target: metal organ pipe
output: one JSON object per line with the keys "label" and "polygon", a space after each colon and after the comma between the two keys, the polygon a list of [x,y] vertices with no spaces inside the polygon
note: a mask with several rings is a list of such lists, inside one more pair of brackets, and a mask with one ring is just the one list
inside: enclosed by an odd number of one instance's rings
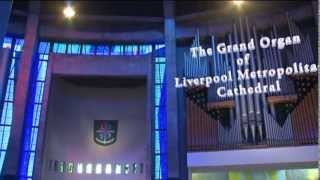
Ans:
{"label": "metal organ pipe", "polygon": [[315,61],[313,54],[313,53],[312,49],[309,34],[307,37],[307,53],[308,51],[307,55],[308,55],[310,59],[310,63],[314,63]]}
{"label": "metal organ pipe", "polygon": [[[258,131],[260,139],[262,140],[263,136],[262,129],[262,116],[260,106],[260,102],[261,94],[254,94],[255,113],[257,128],[258,126]],[[254,54],[251,50],[250,52],[250,57],[252,58],[250,62],[252,71],[257,71],[255,62],[257,60],[254,58]],[[246,26],[248,41],[251,37],[251,35],[249,27],[248,18],[246,18]],[[253,79],[253,83],[255,87],[257,84],[257,79]]]}
{"label": "metal organ pipe", "polygon": [[[226,142],[229,144],[239,143],[239,138],[235,137],[236,134],[235,133],[237,130],[238,126],[236,126],[236,121],[238,121],[238,119],[233,117],[235,117],[234,112],[235,113],[233,108],[230,108],[229,111],[229,115],[230,127],[231,125],[230,130],[224,130],[224,142]],[[236,79],[235,70],[236,69],[230,69],[229,66],[229,62],[228,53],[226,53],[224,57],[225,57],[223,64],[226,65],[221,69],[224,70],[221,74],[226,74],[228,70],[231,70],[234,81],[233,82],[235,88],[237,83]],[[228,81],[226,84],[226,88],[229,89],[233,88],[232,82]],[[236,105],[236,112],[237,116],[236,117],[240,117],[240,112],[238,107],[240,106]],[[236,104],[239,104],[239,99],[236,95],[234,98]],[[231,57],[231,65],[233,62],[233,68],[235,64],[233,57]],[[228,43],[231,43],[231,37],[229,34],[229,40],[230,42]],[[230,98],[226,97],[225,100],[229,100],[233,98]],[[239,137],[241,137],[240,134]]]}
{"label": "metal organ pipe", "polygon": [[[234,97],[235,102],[235,120],[234,125],[231,127],[237,132],[239,132],[238,126],[237,122],[240,122],[241,125],[241,115],[240,102],[240,98],[237,96]],[[234,79],[233,83],[233,87],[236,88],[238,85],[238,81],[235,79],[237,78],[236,73],[236,66],[234,56],[233,54],[230,54],[231,60],[231,66],[232,78]],[[233,35],[229,34],[229,44],[232,44],[232,36]],[[241,134],[240,132],[239,134],[239,138],[241,138]],[[232,119],[234,116],[231,116]],[[237,140],[239,139],[237,138],[236,138]],[[233,115],[233,113],[231,114]],[[241,132],[241,130],[239,131]]]}
{"label": "metal organ pipe", "polygon": [[[292,26],[290,18],[288,13],[287,11],[286,15],[288,23],[290,36],[291,36],[295,33],[293,32],[292,31]],[[293,53],[294,57],[296,57],[297,53],[298,55],[296,48],[296,46],[292,46],[292,47],[294,54]]]}
{"label": "metal organ pipe", "polygon": [[[270,134],[271,130],[270,127],[268,125],[269,121],[268,110],[268,104],[266,99],[266,95],[265,94],[261,94],[262,100],[263,120],[265,125],[266,131],[266,139],[270,138],[271,132]],[[261,60],[260,48],[257,48],[256,52],[257,62],[258,69],[263,69],[263,64],[265,68],[266,66],[265,64],[266,60],[266,59]],[[257,27],[253,26],[253,30],[254,40],[255,44],[258,44],[258,41],[256,28]],[[266,81],[267,83],[267,80],[263,79],[259,79],[259,80],[261,84],[265,84],[264,82]],[[265,54],[264,50],[263,53],[264,54]],[[262,128],[261,129],[262,131]]]}
{"label": "metal organ pipe", "polygon": [[[252,95],[248,94],[246,96],[247,100],[247,104],[248,111],[247,109],[249,123],[251,130],[252,136],[253,134],[253,140],[255,137],[255,117],[254,108],[253,99]],[[242,19],[240,16],[239,20],[240,30],[240,34],[241,42],[245,42],[245,39],[243,31],[242,23]],[[250,80],[245,80],[244,85],[245,83],[245,88],[246,88],[252,85],[251,84]],[[250,69],[250,67],[246,64],[244,64],[243,67],[243,69]],[[245,53],[242,53],[242,55],[243,57]]]}
{"label": "metal organ pipe", "polygon": [[[278,64],[278,59],[275,53],[276,49],[275,51],[275,48],[269,47],[267,50],[267,51],[269,54],[270,59],[269,60],[271,65],[271,69],[272,68],[274,69],[278,67],[279,63]],[[276,79],[275,78],[271,78],[270,76],[270,78],[272,82],[273,85],[276,81]],[[270,33],[270,37],[273,38],[275,38],[272,31]],[[279,92],[275,92],[277,93],[270,93],[271,96],[271,94],[275,95],[279,95]]]}
{"label": "metal organ pipe", "polygon": [[[246,100],[244,96],[240,96],[241,112],[241,121],[242,127],[244,132],[245,140],[248,140],[248,120],[246,105]],[[237,44],[239,43],[238,39],[238,35],[236,26],[235,24],[233,25],[234,33],[235,43]],[[242,80],[240,80],[239,84],[243,86],[244,84]],[[239,58],[240,56],[239,52],[237,52],[237,54],[236,58]]]}

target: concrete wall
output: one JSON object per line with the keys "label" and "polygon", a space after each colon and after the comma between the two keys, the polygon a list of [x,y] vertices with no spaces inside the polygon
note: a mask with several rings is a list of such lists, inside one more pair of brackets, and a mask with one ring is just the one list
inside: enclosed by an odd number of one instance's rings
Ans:
{"label": "concrete wall", "polygon": [[[147,102],[146,91],[146,87],[118,88],[97,88],[78,86],[60,79],[54,78],[51,85],[51,93],[49,97],[48,113],[47,118],[47,131],[45,139],[44,159],[42,167],[42,179],[47,180],[103,180],[107,179],[118,180],[126,179],[135,180],[142,180],[147,178],[146,166],[148,163],[147,139],[146,106]],[[144,163],[144,169],[143,174],[137,175],[130,172],[129,175],[105,175],[105,167],[101,175],[76,174],[76,170],[71,174],[66,173],[62,174],[58,172],[48,171],[48,163],[50,159],[57,160],[89,163],[113,163]],[[119,120],[117,142],[109,146],[101,146],[94,143],[93,136],[93,120]]]}
{"label": "concrete wall", "polygon": [[54,62],[52,68],[52,73],[60,75],[77,76],[101,76],[124,77],[144,77],[148,75],[148,67],[151,61],[151,55],[129,56],[83,56],[69,55],[55,54],[53,53],[49,55],[49,60]]}

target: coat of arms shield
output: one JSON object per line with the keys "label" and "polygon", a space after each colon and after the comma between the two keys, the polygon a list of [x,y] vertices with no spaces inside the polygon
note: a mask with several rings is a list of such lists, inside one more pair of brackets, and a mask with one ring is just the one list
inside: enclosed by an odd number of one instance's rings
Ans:
{"label": "coat of arms shield", "polygon": [[117,134],[118,122],[117,120],[94,120],[94,140],[97,144],[105,146],[110,145],[116,142],[117,138]]}

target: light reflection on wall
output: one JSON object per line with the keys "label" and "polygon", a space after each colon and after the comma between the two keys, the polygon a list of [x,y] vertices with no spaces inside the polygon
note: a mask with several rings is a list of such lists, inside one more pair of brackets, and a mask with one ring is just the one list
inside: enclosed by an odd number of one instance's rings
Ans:
{"label": "light reflection on wall", "polygon": [[48,171],[62,174],[66,174],[70,175],[75,174],[82,174],[109,175],[113,174],[116,175],[133,175],[142,174],[144,173],[143,168],[144,167],[143,163],[92,163],[65,161],[54,160],[50,160],[48,166]]}
{"label": "light reflection on wall", "polygon": [[5,85],[4,90],[4,96],[0,97],[0,143],[0,172],[2,172],[3,165],[5,160],[6,153],[9,141],[10,136],[13,117],[13,113],[14,109],[13,105],[14,103],[14,95],[18,70],[18,66],[24,43],[24,39],[5,37],[1,47],[10,49],[9,59],[7,69],[6,78],[6,82],[2,83]]}
{"label": "light reflection on wall", "polygon": [[220,172],[192,173],[192,180],[216,180],[214,179],[223,180],[243,180],[252,179],[257,180],[255,179],[264,180],[318,180],[319,178],[319,173],[318,169],[291,169],[289,170],[268,170],[262,171],[264,170],[250,171],[228,171]]}

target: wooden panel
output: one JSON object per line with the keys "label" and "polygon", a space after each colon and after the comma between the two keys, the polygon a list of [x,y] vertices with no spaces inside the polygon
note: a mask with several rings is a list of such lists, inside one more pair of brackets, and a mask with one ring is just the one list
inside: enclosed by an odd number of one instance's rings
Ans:
{"label": "wooden panel", "polygon": [[318,114],[317,116],[318,103],[317,92],[315,88],[313,88],[297,106],[293,112],[292,114],[293,116],[293,122],[292,122],[294,134],[294,142],[298,144],[305,143],[307,144],[310,143],[316,142],[318,138]]}
{"label": "wooden panel", "polygon": [[302,79],[308,77],[315,77],[319,74],[316,72],[308,72],[310,73],[300,74],[296,74],[288,75],[288,77],[296,79]]}
{"label": "wooden panel", "polygon": [[206,150],[211,149],[218,146],[218,121],[217,121],[213,119],[205,112],[199,107],[186,97],[187,105],[187,127],[188,127],[187,131],[188,139],[187,137],[188,146],[188,150]]}
{"label": "wooden panel", "polygon": [[211,108],[214,109],[230,108],[233,108],[235,106],[235,102],[232,100],[228,100],[230,101],[213,102],[208,103],[208,106],[211,110]]}
{"label": "wooden panel", "polygon": [[289,95],[285,96],[271,96],[267,98],[268,103],[270,104],[285,103],[289,103],[293,102],[292,103],[296,102],[298,98],[297,95]]}

